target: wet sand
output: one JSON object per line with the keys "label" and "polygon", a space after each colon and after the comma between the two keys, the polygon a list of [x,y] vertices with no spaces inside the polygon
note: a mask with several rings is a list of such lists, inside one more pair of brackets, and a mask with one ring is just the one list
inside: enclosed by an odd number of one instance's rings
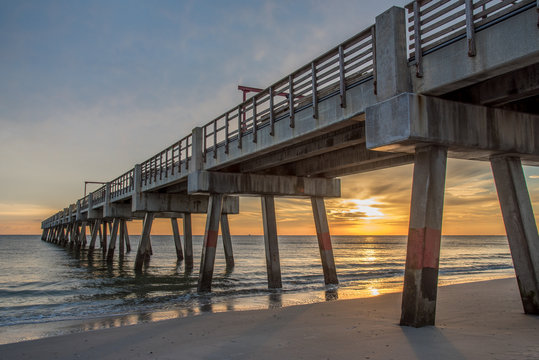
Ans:
{"label": "wet sand", "polygon": [[259,310],[210,314],[60,336],[0,346],[0,359],[135,359],[139,358],[158,359],[335,359],[539,359],[539,316],[523,315],[515,278],[505,279],[440,287],[438,297],[437,326],[417,329],[399,326],[401,294],[397,293],[362,299],[343,300],[269,310]]}

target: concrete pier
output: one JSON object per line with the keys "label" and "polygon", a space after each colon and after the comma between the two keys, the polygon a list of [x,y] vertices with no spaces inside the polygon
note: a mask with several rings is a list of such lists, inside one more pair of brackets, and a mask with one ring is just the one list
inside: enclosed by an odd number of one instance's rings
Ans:
{"label": "concrete pier", "polygon": [[193,269],[193,253],[192,238],[192,234],[191,213],[185,213],[183,218],[184,240],[184,253],[185,265],[186,269]]}
{"label": "concrete pier", "polygon": [[184,258],[181,241],[178,225],[177,218],[171,218],[171,222],[173,233],[174,241],[176,250],[177,260],[181,262]]}
{"label": "concrete pier", "polygon": [[234,259],[233,250],[229,225],[228,216],[225,212],[221,214],[220,224],[224,251],[226,263],[227,268],[234,268]]}
{"label": "concrete pier", "polygon": [[151,253],[151,241],[150,236],[152,224],[153,224],[154,214],[149,212],[145,214],[143,222],[143,228],[141,238],[137,252],[135,263],[135,271],[141,271],[144,263],[149,260]]}
{"label": "concrete pier", "polygon": [[439,146],[428,146],[417,149],[414,167],[409,229],[402,306],[401,325],[419,327],[427,325],[434,325],[435,318],[441,233],[447,157],[447,149]]}
{"label": "concrete pier", "polygon": [[261,202],[263,222],[265,249],[267,270],[268,284],[268,288],[282,288],[280,261],[279,252],[277,231],[275,210],[274,197],[270,195],[261,196]]}
{"label": "concrete pier", "polygon": [[333,253],[329,228],[324,201],[323,197],[311,197],[312,206],[319,248],[323,270],[324,276],[325,284],[338,284],[338,280],[336,270]]}
{"label": "concrete pier", "polygon": [[113,260],[116,244],[117,239],[120,225],[120,219],[115,219],[113,220],[112,225],[112,229],[111,234],[110,241],[107,253],[107,262],[111,263]]}
{"label": "concrete pier", "polygon": [[223,199],[223,195],[219,194],[211,194],[209,200],[205,231],[204,235],[203,244],[200,267],[200,271],[198,283],[198,292],[207,292],[211,291],[211,285],[213,274],[216,250],[219,228],[219,222],[221,214]]}
{"label": "concrete pier", "polygon": [[496,156],[491,158],[491,164],[502,212],[520,293],[524,310],[528,314],[539,314],[539,238],[534,215],[521,164],[520,159],[512,156]]}

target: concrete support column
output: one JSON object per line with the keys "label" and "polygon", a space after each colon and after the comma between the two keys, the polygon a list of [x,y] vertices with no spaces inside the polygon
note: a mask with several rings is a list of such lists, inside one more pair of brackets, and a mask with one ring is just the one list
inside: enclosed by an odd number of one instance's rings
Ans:
{"label": "concrete support column", "polygon": [[375,31],[376,71],[376,78],[377,100],[380,101],[386,100],[402,92],[409,92],[411,89],[411,80],[409,79],[408,60],[406,45],[406,27],[405,10],[397,7],[393,7],[376,17]]}
{"label": "concrete support column", "polygon": [[198,292],[207,292],[211,291],[211,285],[213,274],[217,240],[218,240],[219,222],[221,214],[223,195],[221,194],[210,194],[207,215],[205,233],[204,237],[199,276],[198,287]]}
{"label": "concrete support column", "polygon": [[192,238],[192,234],[191,213],[185,213],[183,218],[184,238],[184,253],[185,265],[186,269],[193,269],[193,255]]}
{"label": "concrete support column", "polygon": [[80,242],[82,250],[83,249],[86,247],[87,243],[86,233],[87,223],[86,221],[83,221],[81,225],[81,231],[80,238],[81,236]]}
{"label": "concrete support column", "polygon": [[222,237],[227,268],[230,268],[234,267],[234,260],[232,244],[228,218],[228,215],[222,212],[221,217],[221,231]]}
{"label": "concrete support column", "polygon": [[107,253],[107,262],[111,263],[113,260],[116,243],[116,239],[117,241],[119,227],[120,219],[116,218],[113,221],[113,222],[110,241],[109,246]]}
{"label": "concrete support column", "polygon": [[125,241],[126,249],[128,253],[131,252],[131,246],[128,232],[127,221],[125,220],[124,219],[123,224],[124,235]]}
{"label": "concrete support column", "polygon": [[447,149],[439,146],[427,146],[416,150],[413,180],[408,241],[402,304],[401,325],[419,327],[430,325],[434,325],[436,305],[440,246],[447,158]]}
{"label": "concrete support column", "polygon": [[95,241],[96,243],[98,233],[101,225],[100,224],[100,220],[98,219],[99,220],[95,220],[94,225],[92,229],[90,245],[89,246],[89,250],[92,251],[95,249]]}
{"label": "concrete support column", "polygon": [[125,235],[124,231],[125,227],[125,221],[124,219],[120,219],[119,222],[119,257],[122,259],[125,253]]}
{"label": "concrete support column", "polygon": [[272,195],[265,195],[261,197],[261,203],[263,220],[264,236],[268,283],[268,288],[282,288],[282,284],[279,253],[276,220],[274,198]]}
{"label": "concrete support column", "polygon": [[515,157],[500,156],[491,158],[491,164],[504,221],[516,275],[524,310],[528,314],[539,314],[539,238],[534,215],[520,159]]}
{"label": "concrete support column", "polygon": [[324,276],[325,284],[338,284],[338,281],[332,248],[331,239],[329,229],[324,201],[323,197],[311,197],[312,206],[318,241]]}
{"label": "concrete support column", "polygon": [[103,257],[105,257],[107,253],[107,247],[108,249],[107,242],[108,242],[107,235],[108,223],[105,219],[102,224],[102,243],[101,241],[102,253]]}
{"label": "concrete support column", "polygon": [[150,235],[154,217],[153,213],[148,212],[145,215],[143,222],[143,229],[141,239],[139,245],[135,262],[135,271],[141,271],[145,261],[149,260],[151,252],[151,242]]}
{"label": "concrete support column", "polygon": [[183,260],[184,258],[181,241],[180,234],[178,226],[177,218],[171,218],[171,223],[173,231],[174,241],[176,249],[177,259],[179,261]]}

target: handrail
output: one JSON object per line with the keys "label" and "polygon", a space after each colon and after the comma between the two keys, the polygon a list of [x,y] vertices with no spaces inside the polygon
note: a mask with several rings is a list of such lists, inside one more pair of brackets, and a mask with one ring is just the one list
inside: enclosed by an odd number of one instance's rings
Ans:
{"label": "handrail", "polygon": [[539,2],[535,0],[426,0],[416,0],[404,6],[408,11],[407,24],[408,22],[409,57],[416,63],[416,73],[417,77],[422,77],[422,56],[427,54],[460,38],[466,38],[468,43],[468,56],[476,56],[475,41],[475,33],[488,25],[528,7],[539,6]]}
{"label": "handrail", "polygon": [[[255,95],[212,120],[203,126],[203,156],[205,160],[208,153],[213,152],[214,159],[217,153],[216,149],[223,145],[227,154],[231,141],[237,141],[238,148],[242,148],[242,137],[248,133],[256,134],[259,128],[266,126],[271,126],[270,136],[273,136],[274,122],[288,118],[292,129],[295,125],[293,116],[298,109],[308,106],[313,106],[313,118],[318,116],[318,102],[321,97],[333,91],[339,92],[341,97],[341,105],[345,107],[345,92],[347,87],[375,74],[374,35],[373,25],[333,48]],[[287,94],[286,99],[278,97],[283,94]],[[253,135],[253,142],[257,142],[257,137]]]}

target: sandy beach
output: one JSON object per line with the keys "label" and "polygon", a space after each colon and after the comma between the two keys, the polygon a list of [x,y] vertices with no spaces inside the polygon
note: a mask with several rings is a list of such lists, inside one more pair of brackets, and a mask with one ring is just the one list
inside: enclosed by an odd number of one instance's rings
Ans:
{"label": "sandy beach", "polygon": [[437,326],[418,329],[398,326],[401,294],[397,293],[370,298],[334,301],[309,305],[294,306],[280,309],[218,313],[55,337],[0,346],[0,359],[133,359],[137,358],[164,359],[190,358],[195,359],[443,359],[539,359],[539,317],[523,314],[515,278],[440,287],[437,315]]}

